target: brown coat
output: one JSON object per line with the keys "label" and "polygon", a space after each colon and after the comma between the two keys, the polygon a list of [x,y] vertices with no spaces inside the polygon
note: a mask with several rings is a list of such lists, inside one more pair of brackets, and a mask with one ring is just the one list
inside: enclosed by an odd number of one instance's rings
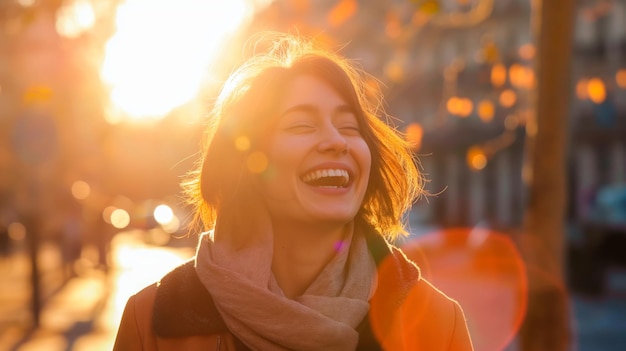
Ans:
{"label": "brown coat", "polygon": [[[463,313],[458,303],[446,296],[421,277],[416,266],[409,262],[397,248],[389,247],[379,235],[369,234],[368,244],[379,268],[379,278],[377,292],[370,302],[370,312],[358,328],[360,339],[356,350],[386,350],[471,351],[472,347]],[[113,351],[140,350],[145,351],[250,350],[229,331],[216,308],[210,295],[197,277],[191,260],[170,272],[158,283],[147,287],[129,299],[123,314]]]}

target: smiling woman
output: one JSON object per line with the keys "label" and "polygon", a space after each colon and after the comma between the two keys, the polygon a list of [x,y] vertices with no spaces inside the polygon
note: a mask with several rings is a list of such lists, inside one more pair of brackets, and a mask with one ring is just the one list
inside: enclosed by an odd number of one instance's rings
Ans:
{"label": "smiling woman", "polygon": [[198,166],[184,185],[190,203],[195,206],[200,236],[195,257],[129,299],[117,335],[114,350],[393,350],[470,351],[473,349],[461,307],[421,277],[419,269],[391,242],[406,232],[401,218],[422,192],[422,180],[408,143],[383,120],[378,90],[366,84],[369,76],[335,53],[323,49],[305,38],[275,33],[250,42],[257,52],[231,75],[215,102]]}
{"label": "smiling woman", "polygon": [[112,111],[119,111],[119,115],[111,116],[113,121],[123,116],[134,119],[161,118],[173,109],[190,101],[195,97],[207,75],[209,65],[219,51],[226,37],[237,29],[248,18],[252,10],[251,2],[247,0],[218,1],[188,0],[169,1],[161,0],[128,0],[119,5],[116,14],[116,31],[106,45],[106,52],[101,74],[103,80],[109,86]]}

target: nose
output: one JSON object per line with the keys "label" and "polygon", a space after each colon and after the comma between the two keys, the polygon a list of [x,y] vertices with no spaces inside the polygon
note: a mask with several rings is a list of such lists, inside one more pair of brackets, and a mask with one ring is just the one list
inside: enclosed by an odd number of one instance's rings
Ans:
{"label": "nose", "polygon": [[348,153],[348,143],[344,135],[342,135],[338,129],[333,126],[324,129],[321,136],[321,139],[318,145],[318,150],[321,152],[330,152],[339,154]]}

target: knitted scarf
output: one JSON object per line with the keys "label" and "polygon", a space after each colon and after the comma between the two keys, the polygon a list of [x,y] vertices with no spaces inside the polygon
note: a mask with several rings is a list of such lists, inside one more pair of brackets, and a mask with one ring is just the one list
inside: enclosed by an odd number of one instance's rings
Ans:
{"label": "knitted scarf", "polygon": [[[302,295],[293,299],[286,298],[274,278],[271,268],[273,247],[271,223],[266,215],[250,219],[254,225],[245,228],[255,228],[253,233],[232,233],[231,230],[238,230],[237,226],[225,227],[218,222],[215,231],[202,234],[198,245],[195,261],[196,272],[201,282],[213,297],[217,308],[231,332],[253,350],[354,350],[358,342],[358,334],[355,329],[367,314],[369,307],[368,302],[375,289],[376,268],[374,260],[368,250],[364,235],[354,230],[354,225],[350,225],[350,230],[343,243],[337,246],[337,253]],[[234,244],[228,240],[213,240],[219,235],[246,237],[245,241]]]}

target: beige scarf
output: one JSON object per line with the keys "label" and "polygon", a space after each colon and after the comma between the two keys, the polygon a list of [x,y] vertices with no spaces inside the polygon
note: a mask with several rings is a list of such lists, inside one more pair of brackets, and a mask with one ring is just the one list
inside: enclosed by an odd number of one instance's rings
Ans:
{"label": "beige scarf", "polygon": [[[220,226],[219,221],[214,233],[206,233],[201,236],[195,259],[195,267],[200,280],[212,296],[219,311],[230,331],[253,350],[355,350],[359,335],[355,329],[366,315],[369,308],[369,300],[373,294],[376,267],[363,235],[351,230],[335,256],[303,294],[295,299],[286,298],[271,272],[272,254],[272,228],[267,216],[257,216],[253,221],[254,233],[224,233],[228,228]],[[213,240],[221,235],[241,235],[247,239],[242,247],[225,240]]]}

